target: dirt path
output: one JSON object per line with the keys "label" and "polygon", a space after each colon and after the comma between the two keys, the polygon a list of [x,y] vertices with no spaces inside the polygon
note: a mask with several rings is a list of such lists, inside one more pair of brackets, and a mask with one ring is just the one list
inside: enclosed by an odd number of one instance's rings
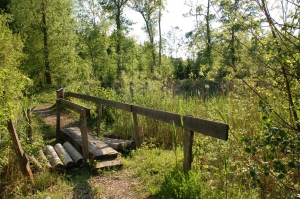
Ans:
{"label": "dirt path", "polygon": [[[126,199],[138,199],[142,198],[134,188],[138,184],[137,179],[131,177],[133,172],[128,169],[121,169],[115,172],[104,173],[96,176],[92,176],[86,181],[89,185],[90,189],[79,189],[73,190],[73,198],[77,198],[86,199],[90,198],[109,199],[115,199],[119,198]],[[34,114],[40,115],[47,125],[56,126],[56,116],[55,112],[52,107],[52,104],[47,104],[45,105],[37,106],[34,110]],[[64,114],[61,114],[61,126],[69,126],[78,123],[75,118],[71,118]],[[94,190],[94,194],[91,194],[90,190]],[[95,197],[95,195],[95,189],[97,193]]]}

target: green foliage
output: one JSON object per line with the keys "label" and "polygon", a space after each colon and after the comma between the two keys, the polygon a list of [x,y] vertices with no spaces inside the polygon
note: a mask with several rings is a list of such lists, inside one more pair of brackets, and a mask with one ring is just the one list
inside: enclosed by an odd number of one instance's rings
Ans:
{"label": "green foliage", "polygon": [[10,9],[14,17],[13,27],[14,31],[20,33],[25,45],[24,52],[26,54],[26,58],[22,63],[21,70],[31,78],[33,79],[36,85],[42,86],[46,83],[51,83],[47,81],[47,72],[50,76],[53,84],[57,87],[66,86],[75,80],[80,80],[80,76],[76,74],[79,70],[76,63],[76,55],[75,46],[77,41],[77,37],[75,31],[77,27],[72,15],[72,10],[73,2],[69,0],[59,1],[24,1],[12,0],[10,4]]}
{"label": "green foliage", "polygon": [[0,168],[1,171],[3,165],[7,163],[7,158],[5,154],[7,152],[8,142],[7,121],[9,118],[13,118],[20,112],[19,105],[19,99],[23,97],[24,92],[27,87],[31,83],[30,79],[26,76],[18,69],[21,61],[24,56],[22,52],[23,45],[18,35],[12,34],[12,31],[8,27],[8,23],[12,20],[10,15],[0,13],[0,41],[1,45],[0,50],[0,112]]}
{"label": "green foliage", "polygon": [[162,198],[166,198],[191,199],[202,198],[202,194],[201,194],[203,186],[203,185],[200,179],[201,179],[200,173],[197,173],[193,171],[189,172],[188,175],[185,174],[181,172],[177,172],[179,171],[177,170],[171,172],[166,176],[161,189],[159,196]]}

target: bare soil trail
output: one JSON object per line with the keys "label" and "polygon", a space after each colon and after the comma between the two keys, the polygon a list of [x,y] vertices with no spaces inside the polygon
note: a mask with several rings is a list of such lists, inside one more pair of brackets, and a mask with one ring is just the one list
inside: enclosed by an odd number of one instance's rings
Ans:
{"label": "bare soil trail", "polygon": [[[144,198],[137,192],[135,188],[138,182],[137,179],[132,177],[132,170],[125,168],[123,168],[116,171],[110,172],[103,172],[97,175],[93,175],[86,181],[89,185],[89,189],[86,188],[82,189],[79,188],[73,189],[73,196],[69,198],[76,198],[87,199],[91,198],[108,199],[115,199],[119,198],[126,199],[139,199]],[[56,114],[53,108],[53,104],[46,104],[35,107],[33,113],[40,116],[47,125],[56,126]],[[65,114],[61,114],[61,126],[65,127],[74,125],[79,123],[75,119]],[[95,191],[92,194],[92,190],[96,190],[97,194],[95,194]]]}

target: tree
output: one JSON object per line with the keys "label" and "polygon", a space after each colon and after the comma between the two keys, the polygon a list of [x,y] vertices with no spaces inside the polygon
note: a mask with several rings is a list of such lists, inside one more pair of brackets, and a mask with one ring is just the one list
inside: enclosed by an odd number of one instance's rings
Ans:
{"label": "tree", "polygon": [[76,28],[75,21],[72,17],[73,12],[72,11],[73,2],[70,0],[64,0],[60,1],[56,0],[52,1],[46,0],[41,1],[27,0],[22,1],[16,0],[11,0],[10,9],[15,18],[15,20],[13,25],[14,31],[20,33],[25,45],[24,51],[27,55],[27,59],[22,65],[22,70],[31,77],[34,81],[42,86],[45,84],[50,85],[57,85],[62,86],[70,83],[73,77],[75,79],[76,57],[75,45],[77,41],[77,37],[75,33]]}
{"label": "tree", "polygon": [[152,73],[155,65],[156,67],[156,51],[155,47],[154,38],[156,33],[156,29],[155,27],[157,23],[157,12],[158,10],[161,6],[161,1],[152,0],[148,1],[144,0],[133,0],[132,2],[132,6],[131,6],[133,9],[141,14],[144,20],[145,24],[145,28],[148,35],[152,50],[152,60],[153,62],[152,65],[151,69]]}
{"label": "tree", "polygon": [[111,20],[107,19],[106,15],[101,7],[96,0],[78,0],[76,8],[76,12],[79,24],[79,28],[77,31],[79,38],[79,43],[78,47],[80,52],[79,54],[86,64],[92,65],[93,80],[100,81],[103,86],[111,86],[116,75],[116,66],[113,65],[113,61],[110,57],[113,53],[109,46],[111,45],[111,41],[108,35],[109,29],[110,24],[111,26]]}
{"label": "tree", "polygon": [[132,24],[123,16],[123,11],[125,7],[126,7],[129,0],[99,0],[100,5],[104,8],[103,9],[109,12],[111,18],[114,18],[116,25],[116,51],[118,56],[117,60],[118,74],[120,78],[122,68],[121,63],[121,50],[123,35],[123,30],[125,30],[127,25],[128,25]]}
{"label": "tree", "polygon": [[11,0],[1,0],[0,3],[0,10],[4,10],[4,12],[8,12],[8,5],[10,1]]}
{"label": "tree", "polygon": [[159,61],[158,66],[160,67],[162,63],[162,40],[161,25],[162,10],[164,10],[164,0],[159,0],[159,12],[158,21],[159,37]]}
{"label": "tree", "polygon": [[215,18],[215,15],[211,13],[211,4],[214,3],[210,0],[207,0],[206,6],[205,4],[194,5],[192,1],[190,3],[191,8],[189,13],[188,15],[192,17],[194,17],[196,24],[196,28],[193,32],[188,33],[187,36],[190,37],[192,36],[196,38],[192,38],[193,42],[197,42],[204,43],[205,47],[200,47],[200,49],[198,49],[197,63],[195,64],[199,66],[199,68],[205,66],[205,70],[203,72],[205,76],[206,76],[208,72],[212,69],[213,64],[212,49],[212,32],[211,27]]}
{"label": "tree", "polygon": [[31,80],[18,69],[23,58],[26,56],[22,53],[23,45],[19,36],[12,33],[8,26],[12,19],[11,15],[5,14],[0,13],[0,41],[1,45],[0,50],[0,145],[1,149],[0,158],[0,171],[5,164],[7,164],[7,153],[3,151],[9,146],[8,144],[10,139],[9,135],[7,131],[7,121],[9,118],[13,118],[18,115],[17,108],[20,103],[20,99],[22,99],[24,95],[24,91],[30,86]]}

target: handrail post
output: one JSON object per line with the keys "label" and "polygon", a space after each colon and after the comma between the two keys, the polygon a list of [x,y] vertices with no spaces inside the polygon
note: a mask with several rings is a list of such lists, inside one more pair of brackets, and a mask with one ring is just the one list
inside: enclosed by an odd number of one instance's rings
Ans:
{"label": "handrail post", "polygon": [[85,109],[81,109],[80,120],[80,128],[82,140],[82,149],[84,161],[87,161],[89,158],[88,143],[87,126],[86,110]]}
{"label": "handrail post", "polygon": [[10,118],[7,122],[8,126],[8,130],[12,139],[15,152],[17,156],[19,163],[19,164],[21,171],[24,175],[26,175],[28,174],[30,178],[32,184],[35,185],[34,178],[30,168],[29,163],[24,152],[14,126],[11,119]]}
{"label": "handrail post", "polygon": [[101,135],[100,134],[100,130],[101,131],[100,129],[101,121],[102,116],[103,108],[102,104],[99,104],[98,110],[97,125],[97,136]]}
{"label": "handrail post", "polygon": [[137,113],[133,112],[131,113],[133,113],[133,117],[134,131],[134,139],[136,147],[139,148],[141,145],[139,130],[138,121]]}
{"label": "handrail post", "polygon": [[57,99],[61,98],[64,99],[64,88],[61,88],[57,90],[56,92],[57,96],[56,94]]}
{"label": "handrail post", "polygon": [[184,154],[183,169],[186,174],[191,170],[192,160],[193,162],[192,151],[193,139],[194,133],[193,131],[185,129],[184,134],[183,141],[184,143],[183,148]]}
{"label": "handrail post", "polygon": [[56,138],[59,138],[60,124],[60,99],[57,99],[56,102]]}

